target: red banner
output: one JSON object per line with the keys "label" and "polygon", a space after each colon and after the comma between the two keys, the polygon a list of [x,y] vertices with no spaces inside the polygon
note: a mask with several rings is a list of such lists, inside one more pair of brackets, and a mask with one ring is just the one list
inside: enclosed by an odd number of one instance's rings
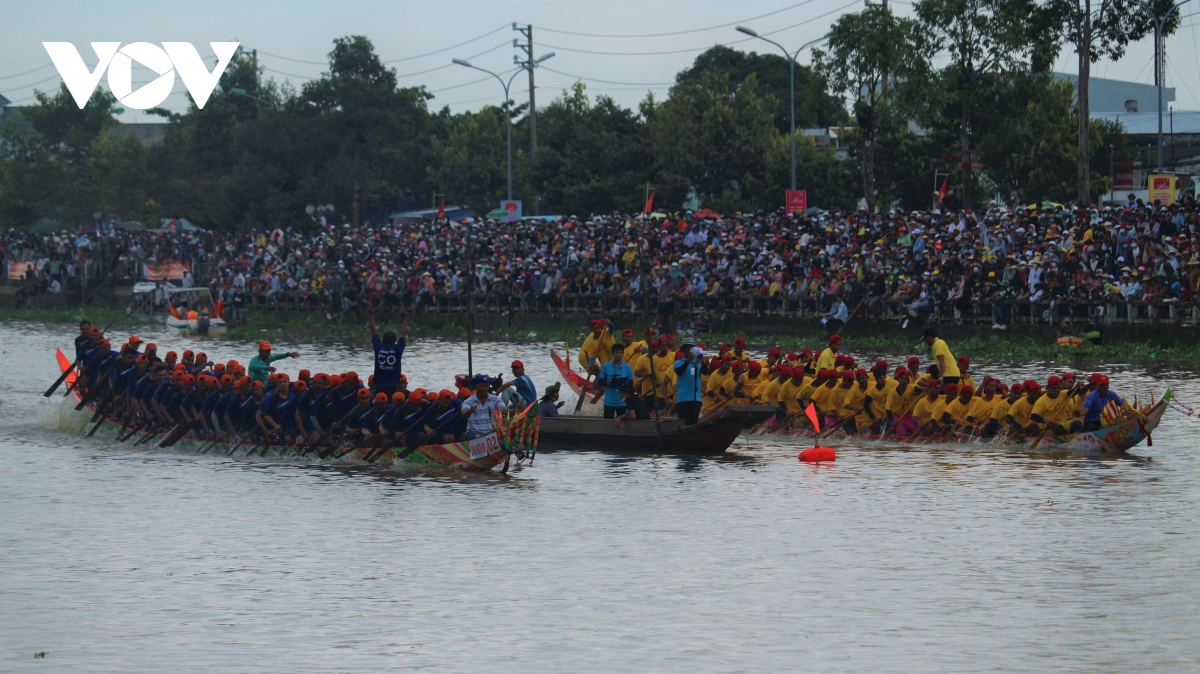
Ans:
{"label": "red banner", "polygon": [[807,190],[786,190],[785,196],[786,213],[790,214],[803,212],[808,209],[807,202]]}
{"label": "red banner", "polygon": [[1133,191],[1134,187],[1134,175],[1133,162],[1116,162],[1113,191]]}
{"label": "red banner", "polygon": [[31,261],[8,262],[8,276],[9,280],[24,281],[26,272],[35,268],[36,263]]}
{"label": "red banner", "polygon": [[178,261],[170,261],[160,264],[144,264],[144,276],[147,281],[181,280],[189,269],[186,263]]}

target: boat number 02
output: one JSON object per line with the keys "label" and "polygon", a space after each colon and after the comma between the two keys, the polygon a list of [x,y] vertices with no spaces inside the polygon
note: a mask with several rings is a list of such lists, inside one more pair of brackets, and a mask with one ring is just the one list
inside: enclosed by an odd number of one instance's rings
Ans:
{"label": "boat number 02", "polygon": [[500,451],[500,445],[497,437],[495,433],[488,434],[469,441],[470,455],[470,459],[479,459]]}

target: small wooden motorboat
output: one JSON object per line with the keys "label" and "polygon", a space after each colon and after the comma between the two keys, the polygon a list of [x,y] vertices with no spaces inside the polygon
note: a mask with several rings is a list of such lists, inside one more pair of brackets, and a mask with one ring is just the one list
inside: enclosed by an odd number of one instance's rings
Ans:
{"label": "small wooden motorboat", "polygon": [[764,420],[774,413],[774,407],[767,405],[728,405],[719,411],[691,426],[676,418],[624,422],[619,426],[612,420],[583,416],[542,417],[538,447],[539,451],[553,451],[588,450],[627,453],[659,453],[683,455],[720,455],[729,448],[744,428]]}

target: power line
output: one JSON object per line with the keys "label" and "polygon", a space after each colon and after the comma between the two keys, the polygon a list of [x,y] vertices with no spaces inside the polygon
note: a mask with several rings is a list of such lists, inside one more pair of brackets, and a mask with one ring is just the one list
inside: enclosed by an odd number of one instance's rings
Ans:
{"label": "power line", "polygon": [[578,36],[606,38],[641,38],[664,37],[698,33],[727,27],[749,22],[788,11],[815,1],[816,0],[804,0],[804,1],[764,14],[714,26],[680,31],[661,33],[624,35],[587,33],[555,29],[538,26],[538,30],[547,32]]}
{"label": "power line", "polygon": [[387,61],[383,63],[397,63],[422,58],[446,52],[479,40],[509,27],[507,23],[493,30],[466,41],[437,50],[418,55]]}
{"label": "power line", "polygon": [[[413,77],[451,68],[453,63],[418,71],[396,75],[397,79]],[[321,76],[311,76],[288,73],[263,66],[265,71],[273,73],[302,79],[306,81],[317,79]],[[481,56],[485,55],[510,44],[506,41],[476,54],[467,57],[467,61]],[[264,54],[260,50],[259,55]],[[329,65],[327,63],[319,65]]]}
{"label": "power line", "polygon": [[[490,75],[479,79],[460,84],[433,90],[428,90],[427,93],[436,93],[464,87],[493,79]],[[522,68],[518,67],[497,73],[502,76],[513,72]]]}
{"label": "power line", "polygon": [[[751,37],[724,43],[718,43],[713,46],[661,51],[639,52],[615,52],[579,49],[554,45],[546,43],[538,43],[542,46],[559,51],[580,53],[594,55],[619,56],[640,56],[663,55],[706,51],[714,46],[722,46],[727,47],[752,41],[756,39]],[[761,33],[762,36],[774,35],[800,26],[808,24],[858,4],[859,0],[852,0],[846,4],[800,22],[769,32]]]}
{"label": "power line", "polygon": [[53,64],[46,64],[38,68],[21,73],[0,77],[0,80],[4,80],[16,78],[42,70],[51,66]]}
{"label": "power line", "polygon": [[605,80],[576,75],[555,70],[548,67],[543,64],[539,68],[553,73],[569,77],[578,80],[597,82],[597,83],[631,86],[671,86],[675,84],[674,82],[644,82],[640,83],[634,82],[622,82]]}

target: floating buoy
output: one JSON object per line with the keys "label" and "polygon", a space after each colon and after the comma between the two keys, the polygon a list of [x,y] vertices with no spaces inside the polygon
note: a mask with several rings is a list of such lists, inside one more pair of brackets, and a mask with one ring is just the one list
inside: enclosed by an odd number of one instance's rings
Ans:
{"label": "floating buoy", "polygon": [[836,460],[836,452],[834,448],[830,447],[821,447],[819,446],[806,449],[799,453],[798,457],[800,461],[809,462],[830,462]]}

